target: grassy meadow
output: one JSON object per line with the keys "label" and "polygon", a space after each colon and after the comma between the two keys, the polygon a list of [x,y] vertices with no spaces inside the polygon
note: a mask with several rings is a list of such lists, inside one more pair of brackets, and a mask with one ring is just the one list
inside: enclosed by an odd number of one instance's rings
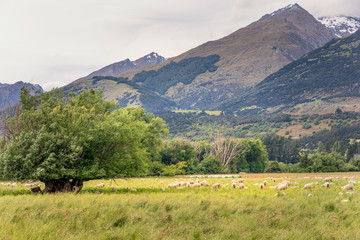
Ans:
{"label": "grassy meadow", "polygon": [[[219,189],[212,189],[211,187],[170,189],[166,186],[173,181],[187,181],[194,178],[183,177],[165,178],[143,178],[117,179],[116,184],[107,180],[86,181],[83,193],[77,194],[32,195],[20,182],[17,187],[0,186],[0,240],[5,239],[360,239],[360,201],[359,190],[360,173],[329,173],[325,174],[244,174],[246,189],[231,188],[231,180],[237,178],[199,178],[200,181],[204,179],[210,184],[219,183],[225,185]],[[300,186],[299,189],[289,188],[282,192],[269,188],[284,180],[288,180],[295,186]],[[335,176],[332,186],[328,189],[320,187],[325,176]],[[94,186],[99,183],[105,183],[104,193],[88,193],[87,190],[94,190]],[[356,181],[354,192],[340,189],[350,181]],[[263,191],[255,184],[268,181],[268,185]],[[313,189],[302,190],[304,184],[314,182]],[[270,177],[275,177],[276,183],[272,182]],[[112,187],[118,191],[112,192]],[[312,197],[307,197],[310,192]],[[166,190],[162,190],[162,185]]]}

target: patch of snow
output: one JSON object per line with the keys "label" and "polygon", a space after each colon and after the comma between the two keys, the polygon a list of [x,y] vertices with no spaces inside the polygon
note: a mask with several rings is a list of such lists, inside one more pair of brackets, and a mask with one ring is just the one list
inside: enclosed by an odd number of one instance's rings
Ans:
{"label": "patch of snow", "polygon": [[274,16],[284,12],[285,11],[290,10],[294,10],[298,8],[298,5],[296,4],[289,4],[289,5],[274,12],[270,14],[270,16]]}
{"label": "patch of snow", "polygon": [[342,16],[336,16],[334,17],[324,17],[318,18],[318,22],[319,21],[324,25],[330,29],[336,36],[340,37],[352,34],[356,32],[356,31],[360,29],[360,17]]}

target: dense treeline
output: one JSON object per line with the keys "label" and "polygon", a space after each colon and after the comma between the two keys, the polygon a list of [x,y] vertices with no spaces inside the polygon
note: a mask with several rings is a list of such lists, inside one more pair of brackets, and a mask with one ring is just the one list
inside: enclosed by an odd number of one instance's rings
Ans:
{"label": "dense treeline", "polygon": [[197,142],[192,142],[182,139],[174,139],[169,141],[165,141],[163,150],[161,152],[161,162],[156,164],[156,168],[152,167],[154,175],[160,175],[194,174],[208,174],[250,172],[259,173],[264,171],[268,164],[268,159],[266,149],[261,140],[257,139],[220,138],[212,142],[205,141]]}
{"label": "dense treeline", "polygon": [[84,181],[91,179],[153,175],[166,175],[204,173],[237,173],[241,171],[252,172],[263,172],[269,163],[265,147],[259,139],[220,138],[212,142],[193,142],[176,139],[169,141],[162,140],[168,133],[165,122],[161,119],[145,112],[142,108],[119,108],[115,102],[109,101],[104,101],[102,93],[92,90],[83,92],[78,95],[65,95],[59,90],[31,95],[29,90],[24,88],[21,93],[21,105],[16,111],[13,117],[3,119],[3,134],[0,144],[0,178],[16,180],[24,180],[31,179],[45,182],[44,192],[57,192],[80,191]]}
{"label": "dense treeline", "polygon": [[[194,141],[181,139],[163,140],[168,134],[166,123],[160,118],[146,112],[141,108],[121,108],[114,102],[104,101],[102,93],[93,90],[85,91],[78,95],[65,95],[59,90],[31,95],[29,89],[23,88],[21,95],[21,105],[13,111],[11,116],[2,120],[3,134],[0,144],[0,178],[19,180],[33,179],[43,181],[46,185],[45,192],[81,190],[83,182],[90,179],[154,175],[165,176],[183,174],[208,174],[250,172],[256,173],[265,172],[310,172],[351,171],[360,170],[360,142],[357,138],[360,129],[355,126],[341,126],[332,131],[318,133],[307,140],[310,142],[318,140],[316,148],[309,148],[303,140],[295,140],[291,137],[279,136],[273,133],[260,138],[218,137],[210,140]],[[198,115],[188,114],[191,119],[197,119],[198,123],[217,119],[217,124],[234,124],[256,122],[273,124],[293,122],[294,117],[289,115],[279,115],[263,117],[250,117],[220,116],[210,117],[203,113]],[[353,118],[356,114],[344,114],[339,111],[330,117],[341,119],[345,116]],[[303,117],[302,121],[318,120],[321,116]]]}

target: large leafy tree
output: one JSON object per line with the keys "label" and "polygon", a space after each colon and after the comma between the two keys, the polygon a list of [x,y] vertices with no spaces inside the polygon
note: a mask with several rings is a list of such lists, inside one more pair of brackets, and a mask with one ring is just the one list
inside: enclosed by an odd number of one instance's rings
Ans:
{"label": "large leafy tree", "polygon": [[168,133],[165,122],[161,118],[156,118],[151,114],[146,114],[143,108],[123,108],[116,110],[117,106],[114,102],[104,101],[102,93],[94,90],[85,91],[76,96],[72,95],[66,96],[58,89],[47,93],[40,93],[34,96],[30,95],[29,90],[23,89],[21,93],[21,106],[15,117],[5,120],[3,149],[0,155],[0,172],[4,178],[16,180],[36,179],[46,183],[43,192],[58,192],[79,191],[83,185],[83,181],[100,178],[112,178],[118,176],[135,176],[145,172],[145,167],[150,158],[159,158],[161,142],[161,137]]}

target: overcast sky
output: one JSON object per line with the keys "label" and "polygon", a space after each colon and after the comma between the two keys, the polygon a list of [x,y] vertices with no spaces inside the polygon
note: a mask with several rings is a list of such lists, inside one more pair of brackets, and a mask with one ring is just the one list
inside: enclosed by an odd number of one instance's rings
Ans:
{"label": "overcast sky", "polygon": [[[49,90],[54,87],[60,87],[106,65],[129,58],[134,60],[154,51],[167,58],[175,56],[207,41],[220,38],[258,19],[262,16],[294,2],[287,0],[134,0],[127,1],[116,0],[0,0],[0,83],[11,83],[22,81],[40,84],[44,89]],[[346,15],[360,16],[360,0],[299,0],[296,2],[316,17],[323,16]]]}

